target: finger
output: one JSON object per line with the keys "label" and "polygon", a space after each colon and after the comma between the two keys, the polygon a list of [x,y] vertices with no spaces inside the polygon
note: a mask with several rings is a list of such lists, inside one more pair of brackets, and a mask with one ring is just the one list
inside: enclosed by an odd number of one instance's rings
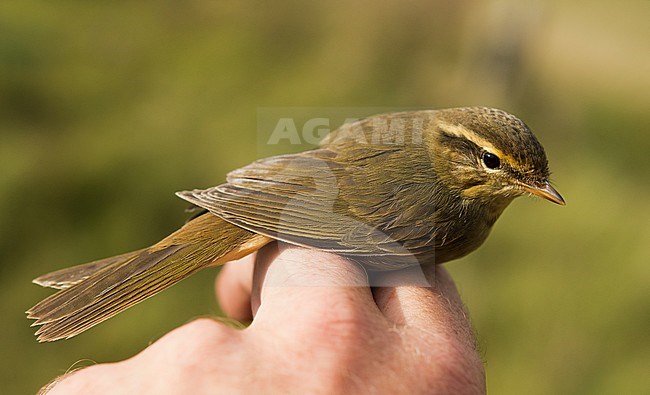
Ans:
{"label": "finger", "polygon": [[[485,393],[485,372],[467,313],[451,277],[441,265],[422,266],[425,277],[432,286],[426,287],[408,285],[415,275],[412,269],[392,273],[397,277],[393,282],[407,284],[393,287],[375,288],[374,294],[378,307],[383,313],[387,321],[398,327],[397,333],[401,335],[401,347],[404,351],[399,355],[405,358],[405,364],[414,363],[418,366],[428,366],[429,379],[446,388],[449,393]],[[424,355],[420,350],[428,350]],[[462,389],[458,384],[463,383]]]}
{"label": "finger", "polygon": [[[372,289],[378,307],[389,321],[397,325],[404,325],[429,331],[433,334],[461,334],[464,339],[473,339],[471,328],[463,303],[453,281],[445,269],[438,265],[428,265],[421,268],[431,287],[425,287],[409,285],[401,285],[393,287],[384,287]],[[395,283],[409,284],[409,279],[418,274],[415,268],[391,273],[398,278],[394,279]]]}
{"label": "finger", "polygon": [[364,319],[363,317],[375,314],[377,318],[381,317],[372,297],[365,272],[360,265],[337,255],[321,251],[293,246],[282,243],[272,243],[258,251],[257,259],[253,276],[252,305],[255,318],[252,325],[274,324],[296,324],[296,320],[306,323],[321,323],[329,320]]}
{"label": "finger", "polygon": [[224,265],[216,279],[215,285],[217,298],[224,313],[230,317],[240,321],[249,321],[253,318],[251,307],[251,296],[253,276],[253,269],[255,262],[255,253],[236,261],[230,262]]}

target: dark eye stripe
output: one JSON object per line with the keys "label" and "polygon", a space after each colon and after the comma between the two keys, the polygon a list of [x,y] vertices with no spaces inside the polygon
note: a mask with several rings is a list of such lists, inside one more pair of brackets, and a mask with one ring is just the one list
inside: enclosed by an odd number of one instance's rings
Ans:
{"label": "dark eye stripe", "polygon": [[457,150],[475,153],[475,155],[479,155],[482,148],[472,141],[460,136],[451,135],[443,131],[440,140],[441,144],[451,147],[456,147]]}

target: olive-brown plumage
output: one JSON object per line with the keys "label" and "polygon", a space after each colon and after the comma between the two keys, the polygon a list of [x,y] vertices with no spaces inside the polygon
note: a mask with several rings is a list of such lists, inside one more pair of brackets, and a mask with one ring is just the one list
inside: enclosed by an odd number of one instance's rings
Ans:
{"label": "olive-brown plumage", "polygon": [[530,192],[562,205],[564,201],[548,182],[549,172],[544,149],[527,126],[514,116],[500,110],[477,107],[385,114],[344,125],[325,138],[319,148],[306,152],[263,159],[229,173],[226,183],[213,188],[177,193],[180,197],[208,211],[152,247],[131,253],[51,273],[34,280],[41,285],[61,289],[29,310],[29,317],[37,320],[39,340],[50,341],[73,336],[175,283],[202,268],[244,256],[275,239],[298,245],[330,251],[359,262],[370,270],[391,270],[419,264],[441,263],[461,257],[480,246],[501,213],[514,198]]}

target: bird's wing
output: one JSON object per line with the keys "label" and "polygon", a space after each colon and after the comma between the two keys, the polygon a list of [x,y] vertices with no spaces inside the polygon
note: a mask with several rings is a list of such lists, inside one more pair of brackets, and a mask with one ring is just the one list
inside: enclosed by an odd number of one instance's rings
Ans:
{"label": "bird's wing", "polygon": [[386,147],[378,148],[365,145],[355,149],[348,149],[344,152],[323,148],[296,154],[273,157],[260,160],[230,173],[225,184],[208,189],[179,192],[180,197],[217,215],[234,224],[251,231],[294,244],[312,247],[352,256],[402,256],[412,260],[412,252],[403,247],[403,242],[410,237],[421,238],[428,235],[415,235],[427,231],[414,226],[409,229],[393,229],[396,233],[383,231],[384,226],[388,226],[404,214],[398,207],[400,193],[407,193],[402,175],[392,174],[405,166],[389,165],[401,161],[402,147]]}

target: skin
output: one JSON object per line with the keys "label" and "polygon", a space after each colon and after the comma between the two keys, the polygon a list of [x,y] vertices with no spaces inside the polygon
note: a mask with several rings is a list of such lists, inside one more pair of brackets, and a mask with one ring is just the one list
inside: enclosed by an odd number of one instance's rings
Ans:
{"label": "skin", "polygon": [[244,330],[237,330],[211,319],[199,319],[172,331],[130,359],[115,363],[94,365],[66,376],[53,387],[49,394],[183,393],[208,394],[217,390],[221,393],[348,393],[485,394],[485,374],[466,311],[450,276],[440,265],[430,265],[422,269],[431,287],[407,285],[420,282],[422,271],[410,269],[389,273],[390,281],[401,285],[394,287],[369,288],[364,271],[355,263],[333,254],[273,243],[255,254],[225,266],[217,281],[217,293],[225,312],[235,319],[244,320],[254,317],[252,324]]}

